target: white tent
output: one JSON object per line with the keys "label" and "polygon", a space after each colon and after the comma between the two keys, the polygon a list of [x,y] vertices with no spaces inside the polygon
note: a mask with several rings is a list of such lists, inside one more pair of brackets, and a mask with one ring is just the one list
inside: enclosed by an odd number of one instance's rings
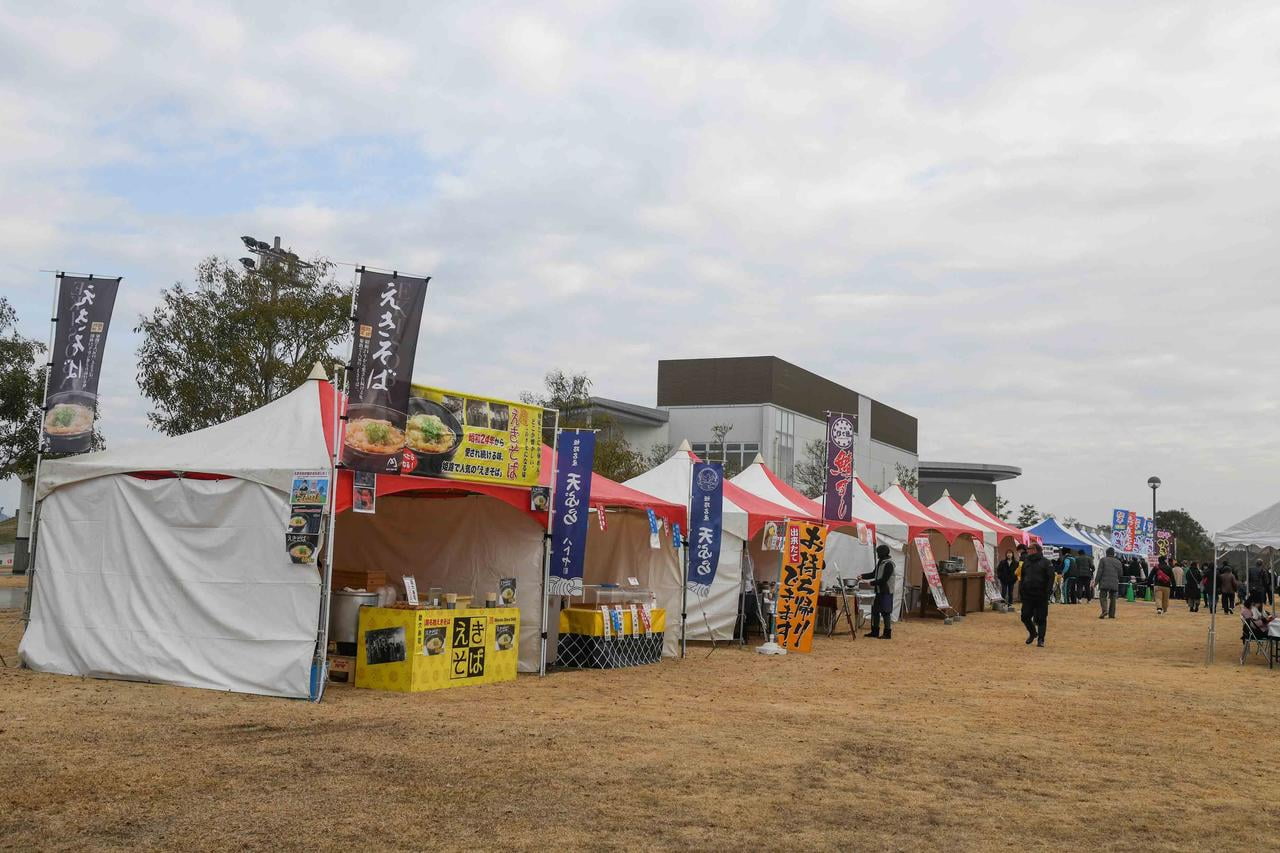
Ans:
{"label": "white tent", "polygon": [[195,433],[44,463],[36,492],[41,499],[30,620],[20,646],[20,657],[29,668],[46,672],[147,681],[300,698],[309,697],[318,633],[321,579],[316,565],[293,565],[284,546],[292,471],[329,468],[330,458],[325,438],[324,411],[332,412],[333,391],[326,381],[311,381],[253,413]]}
{"label": "white tent", "polygon": [[[992,524],[984,519],[970,514],[950,496],[945,489],[943,495],[928,507],[929,510],[953,521],[978,529],[983,535],[982,546],[993,569],[998,561],[997,546],[1000,539],[1009,534],[1003,534]],[[969,568],[976,571],[976,565]]]}
{"label": "white tent", "polygon": [[[1249,552],[1251,548],[1280,548],[1280,502],[1262,510],[1214,534],[1214,561],[1215,567],[1222,552],[1238,548],[1244,551],[1244,568],[1242,572],[1247,584]],[[1210,607],[1211,613],[1206,656],[1207,664],[1213,660],[1216,632],[1216,607]],[[1211,572],[1213,580],[1210,595],[1216,599],[1218,571]]]}
{"label": "white tent", "polygon": [[[756,579],[776,578],[775,561],[759,548],[759,533],[765,523],[802,515],[793,507],[783,506],[752,495],[732,482],[726,481],[724,485],[720,558],[715,577],[705,602],[690,594],[688,601],[687,639],[696,641],[729,639],[733,637],[743,586],[744,556],[754,568]],[[686,441],[663,463],[623,484],[663,500],[688,506],[691,490],[692,468],[697,459]]]}

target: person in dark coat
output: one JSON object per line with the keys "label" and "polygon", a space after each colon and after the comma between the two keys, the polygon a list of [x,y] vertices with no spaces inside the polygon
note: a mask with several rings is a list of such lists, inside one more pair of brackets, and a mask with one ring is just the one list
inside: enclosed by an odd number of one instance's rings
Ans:
{"label": "person in dark coat", "polygon": [[1092,555],[1083,551],[1076,557],[1075,574],[1074,582],[1076,586],[1077,600],[1084,600],[1089,602],[1093,601],[1092,583],[1095,567]]}
{"label": "person in dark coat", "polygon": [[1197,561],[1192,561],[1184,576],[1185,596],[1190,612],[1198,612],[1201,600],[1201,588],[1203,581],[1203,574]]}
{"label": "person in dark coat", "polygon": [[1019,590],[1022,603],[1021,620],[1029,633],[1025,644],[1029,645],[1034,641],[1042,648],[1045,643],[1049,598],[1054,588],[1055,572],[1053,564],[1045,558],[1040,543],[1031,545],[1031,555],[1023,566]]}
{"label": "person in dark coat", "polygon": [[1002,597],[1010,607],[1013,603],[1013,595],[1014,587],[1017,577],[1018,560],[1014,557],[1014,553],[1011,549],[1000,562],[997,567],[996,574],[1001,586]]}
{"label": "person in dark coat", "polygon": [[1116,558],[1114,548],[1107,548],[1106,555],[1099,562],[1096,570],[1095,583],[1098,591],[1101,611],[1098,619],[1115,617],[1116,600],[1124,570],[1122,562]]}
{"label": "person in dark coat", "polygon": [[1238,580],[1230,564],[1224,561],[1220,568],[1217,579],[1217,587],[1221,605],[1225,614],[1232,614],[1235,606],[1235,595],[1239,585]]}
{"label": "person in dark coat", "polygon": [[[865,636],[887,639],[892,637],[893,581],[896,566],[890,558],[890,548],[882,543],[876,548],[877,563],[873,571],[860,575],[864,579],[873,581],[874,597],[872,607],[872,628]],[[881,620],[885,623],[881,633]]]}

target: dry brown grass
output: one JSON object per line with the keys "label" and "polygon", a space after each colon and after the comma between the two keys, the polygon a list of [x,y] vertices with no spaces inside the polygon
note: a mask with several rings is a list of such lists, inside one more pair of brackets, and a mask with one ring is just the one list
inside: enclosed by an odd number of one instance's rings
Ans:
{"label": "dry brown grass", "polygon": [[6,570],[0,573],[0,588],[20,588],[25,589],[27,584],[27,579],[26,575],[13,575]]}
{"label": "dry brown grass", "polygon": [[[406,696],[335,687],[321,704],[2,670],[0,679],[0,846],[59,848],[551,848],[1025,849],[1166,850],[1243,849],[1280,834],[1280,812],[1270,807],[1269,745],[1280,719],[1274,700],[1280,675],[1256,664],[1236,667],[1236,624],[1220,621],[1219,664],[1202,667],[1207,613],[1155,616],[1148,604],[1121,604],[1118,620],[1099,622],[1092,606],[1053,607],[1048,648],[1026,647],[1016,615],[980,614],[954,626],[908,621],[891,641],[821,639],[812,655],[769,659],[731,648],[630,671],[561,673],[510,684]],[[0,635],[17,614],[0,613]]]}

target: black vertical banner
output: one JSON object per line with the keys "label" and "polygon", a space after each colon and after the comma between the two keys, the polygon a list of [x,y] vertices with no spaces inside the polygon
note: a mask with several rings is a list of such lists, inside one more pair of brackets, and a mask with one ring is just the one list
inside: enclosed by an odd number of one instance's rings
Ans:
{"label": "black vertical banner", "polygon": [[60,275],[55,335],[50,358],[51,365],[44,407],[43,431],[47,449],[59,453],[78,453],[90,449],[96,411],[102,358],[120,278],[103,278]]}
{"label": "black vertical banner", "polygon": [[417,339],[429,279],[361,270],[357,292],[348,415],[341,464],[352,469],[382,473],[399,473],[405,444],[405,428]]}
{"label": "black vertical banner", "polygon": [[854,444],[856,428],[854,418],[843,413],[827,412],[826,467],[823,507],[825,521],[850,522],[852,518],[852,481],[854,465]]}

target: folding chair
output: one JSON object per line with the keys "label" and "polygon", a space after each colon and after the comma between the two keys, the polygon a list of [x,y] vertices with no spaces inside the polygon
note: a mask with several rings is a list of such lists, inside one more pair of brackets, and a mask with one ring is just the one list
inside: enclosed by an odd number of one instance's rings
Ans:
{"label": "folding chair", "polygon": [[1280,638],[1272,637],[1266,634],[1259,634],[1256,630],[1245,618],[1243,614],[1239,614],[1242,625],[1242,650],[1239,663],[1244,664],[1250,651],[1263,657],[1267,660],[1269,669],[1274,669],[1280,647]]}

